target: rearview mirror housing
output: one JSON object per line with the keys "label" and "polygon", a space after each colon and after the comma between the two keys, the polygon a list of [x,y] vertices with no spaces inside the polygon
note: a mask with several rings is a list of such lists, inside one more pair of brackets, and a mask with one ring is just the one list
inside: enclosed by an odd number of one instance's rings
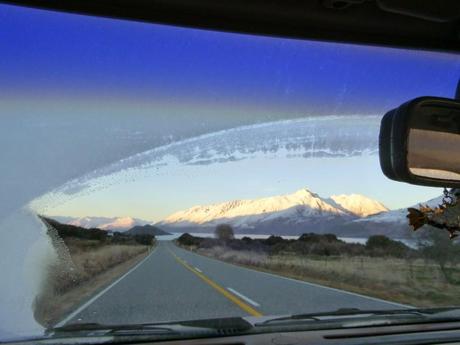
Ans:
{"label": "rearview mirror housing", "polygon": [[383,116],[381,123],[379,141],[379,148],[380,164],[383,172],[388,178],[398,181],[419,185],[443,187],[460,188],[460,101],[445,98],[433,97],[421,97],[405,103],[399,107],[390,111]]}

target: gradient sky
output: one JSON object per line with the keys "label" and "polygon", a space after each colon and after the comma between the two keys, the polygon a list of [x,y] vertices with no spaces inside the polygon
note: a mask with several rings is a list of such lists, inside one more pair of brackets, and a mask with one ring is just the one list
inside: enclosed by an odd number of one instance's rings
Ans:
{"label": "gradient sky", "polygon": [[[19,115],[44,127],[52,125],[59,137],[54,142],[58,157],[79,163],[79,156],[92,157],[90,152],[84,152],[76,141],[100,134],[115,142],[123,135],[129,143],[115,149],[128,155],[179,139],[236,126],[284,119],[326,115],[373,114],[377,116],[409,99],[424,95],[452,97],[460,74],[460,61],[457,55],[274,38],[196,30],[51,12],[0,5],[0,115],[14,122]],[[256,197],[273,193],[287,193],[306,186],[321,194],[363,191],[363,182],[355,179],[332,186],[320,172],[305,180],[305,176],[293,177],[290,182],[276,188],[268,185],[250,188],[238,188],[236,183],[213,194],[213,188],[191,188],[186,198],[170,191],[171,185],[156,188],[155,194],[142,195],[141,190],[152,190],[152,180],[146,179],[130,189],[139,193],[131,199],[126,187],[119,186],[116,194],[113,189],[77,200],[55,211],[68,215],[119,215],[123,214],[152,219],[195,203],[227,200],[236,197]],[[395,189],[388,188],[386,193],[381,189],[370,193],[394,208],[412,200],[395,198]],[[378,167],[372,166],[368,185],[385,184]],[[413,193],[416,187],[419,199],[438,193],[428,188],[406,186]],[[102,165],[109,164],[120,157],[104,153],[103,157],[91,158]],[[347,166],[349,176],[358,176],[362,169],[347,162],[338,168]],[[65,141],[67,130],[69,138],[78,131],[88,135],[76,138],[73,146]],[[167,202],[153,202],[151,198],[164,199],[161,195],[170,195]],[[211,186],[220,183],[210,175],[207,182]],[[274,172],[263,181],[268,184],[279,172]],[[154,204],[164,209],[151,216]],[[5,135],[17,136],[6,128]],[[186,186],[182,180],[170,183]],[[243,181],[245,175],[232,177]],[[53,173],[43,168],[43,175]],[[20,138],[27,142],[29,135]],[[135,205],[134,199],[143,206]]]}
{"label": "gradient sky", "polygon": [[456,56],[415,51],[408,51],[249,36],[178,28],[18,8],[2,5],[0,9],[0,25],[2,30],[0,74],[1,78],[0,93],[22,99],[26,96],[65,99],[71,102],[85,102],[93,98],[107,97],[111,99],[122,97],[123,101],[143,99],[170,102],[179,101],[199,105],[204,103],[222,108],[228,104],[261,107],[275,111],[330,113],[379,113],[412,97],[420,95],[452,95],[459,75],[460,63]]}

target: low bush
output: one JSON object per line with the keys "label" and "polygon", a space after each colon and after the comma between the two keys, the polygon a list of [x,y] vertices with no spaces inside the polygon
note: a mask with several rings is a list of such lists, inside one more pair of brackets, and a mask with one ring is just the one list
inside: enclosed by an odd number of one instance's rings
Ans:
{"label": "low bush", "polygon": [[413,251],[407,246],[403,242],[393,240],[385,236],[381,235],[374,235],[369,237],[366,243],[366,249],[367,253],[371,256],[376,256],[380,257],[387,256],[401,258],[409,256]]}
{"label": "low bush", "polygon": [[253,239],[246,237],[239,239],[234,239],[224,240],[212,238],[204,238],[196,237],[187,233],[182,235],[177,239],[177,243],[183,246],[194,247],[197,249],[209,249],[215,247],[223,247],[237,251],[248,251],[272,255],[276,255],[285,253],[303,256],[358,256],[389,257],[402,258],[412,256],[416,256],[418,253],[401,242],[393,240],[385,236],[371,236],[365,245],[357,243],[348,243],[338,239],[336,235],[332,234],[318,234],[310,233],[301,235],[297,240],[287,239],[273,235],[265,239]]}
{"label": "low bush", "polygon": [[204,239],[202,238],[193,236],[187,233],[183,233],[176,241],[181,245],[186,246],[199,246]]}

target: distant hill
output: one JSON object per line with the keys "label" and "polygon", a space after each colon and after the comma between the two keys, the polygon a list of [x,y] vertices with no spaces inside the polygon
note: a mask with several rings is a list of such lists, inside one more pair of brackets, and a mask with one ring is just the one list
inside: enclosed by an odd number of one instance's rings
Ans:
{"label": "distant hill", "polygon": [[[209,205],[200,205],[174,213],[156,224],[167,231],[178,232],[212,233],[218,224],[230,224],[234,229],[236,234],[261,234],[298,235],[310,232],[320,234],[332,233],[340,237],[362,237],[366,238],[373,235],[384,235],[395,239],[413,238],[414,234],[409,225],[407,218],[407,207],[396,210],[389,210],[381,203],[365,196],[356,194],[344,195],[334,195],[328,198],[324,198],[304,188],[294,193],[250,200],[237,200]],[[442,196],[422,203],[432,206],[440,205]]]}
{"label": "distant hill", "polygon": [[141,226],[140,225],[132,227],[132,228],[125,232],[123,233],[125,234],[134,236],[135,235],[151,235],[156,236],[171,235],[171,233],[169,233],[163,230],[158,227],[148,224]]}
{"label": "distant hill", "polygon": [[129,217],[98,217],[88,216],[79,218],[75,217],[55,216],[54,219],[62,223],[76,226],[86,228],[97,228],[102,230],[123,231],[130,229],[135,226],[142,225],[149,223],[149,222],[141,219]]}
{"label": "distant hill", "polygon": [[92,240],[103,240],[107,239],[108,232],[97,228],[85,228],[78,226],[68,224],[64,224],[59,222],[54,219],[49,218],[41,216],[42,221],[50,228],[50,227],[57,231],[60,238],[64,238],[72,237],[81,239]]}
{"label": "distant hill", "polygon": [[53,219],[42,216],[39,216],[48,228],[48,232],[52,229],[56,231],[58,236],[66,242],[70,238],[84,240],[99,241],[99,244],[107,245],[112,244],[131,244],[152,245],[154,242],[154,238],[153,234],[147,233],[132,233],[132,234],[108,231],[97,228],[88,228],[67,224],[63,224]]}

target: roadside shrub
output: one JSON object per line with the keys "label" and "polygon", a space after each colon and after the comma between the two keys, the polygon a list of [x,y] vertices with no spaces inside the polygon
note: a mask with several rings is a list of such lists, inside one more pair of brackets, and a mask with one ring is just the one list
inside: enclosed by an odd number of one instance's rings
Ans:
{"label": "roadside shrub", "polygon": [[199,246],[202,241],[202,238],[196,237],[193,236],[187,233],[183,233],[176,241],[181,245],[188,246]]}
{"label": "roadside shrub", "polygon": [[264,240],[264,243],[270,246],[277,245],[275,244],[283,243],[285,241],[282,237],[273,235],[271,235],[271,236]]}
{"label": "roadside shrub", "polygon": [[423,234],[419,244],[422,255],[426,260],[430,260],[436,263],[446,281],[452,284],[460,284],[458,277],[454,277],[455,269],[451,269],[460,263],[460,244],[456,241],[451,240],[445,231],[431,227],[430,226]]}
{"label": "roadside shrub", "polygon": [[230,240],[234,238],[234,231],[232,227],[230,225],[226,224],[220,224],[216,226],[215,233],[216,238],[220,240],[226,241]]}
{"label": "roadside shrub", "polygon": [[357,243],[348,243],[339,239],[333,234],[322,234],[308,233],[302,235],[296,240],[292,240],[284,239],[279,236],[271,236],[265,239],[252,239],[248,237],[241,239],[231,239],[225,240],[210,238],[201,238],[186,234],[182,235],[178,240],[179,244],[187,246],[195,246],[199,249],[211,249],[215,247],[225,247],[229,250],[263,253],[270,256],[284,254],[290,254],[302,256],[358,256],[389,257],[415,259],[419,253],[400,242],[381,235],[371,236],[365,245]]}
{"label": "roadside shrub", "polygon": [[317,243],[320,242],[331,242],[329,243],[336,242],[344,242],[340,240],[339,240],[336,235],[332,234],[322,234],[310,233],[306,233],[301,235],[298,239],[298,241],[309,242]]}
{"label": "roadside shrub", "polygon": [[404,257],[410,254],[410,248],[401,242],[393,240],[383,235],[373,235],[367,240],[366,245],[366,249],[369,255],[374,256],[381,256]]}
{"label": "roadside shrub", "polygon": [[118,232],[114,232],[112,237],[111,239],[113,244],[126,244],[133,241],[131,240],[133,240],[131,236]]}
{"label": "roadside shrub", "polygon": [[153,235],[144,234],[146,235],[135,235],[134,238],[137,243],[142,245],[146,245],[150,246],[153,245],[155,238]]}
{"label": "roadside shrub", "polygon": [[265,252],[269,252],[270,251],[270,247],[263,241],[265,240],[257,240],[245,241],[237,239],[233,239],[226,242],[225,241],[225,246],[232,250],[239,251]]}
{"label": "roadside shrub", "polygon": [[221,241],[211,238],[203,238],[202,240],[201,238],[197,245],[201,248],[211,248],[216,247],[222,245]]}
{"label": "roadside shrub", "polygon": [[374,235],[369,237],[366,243],[366,248],[370,249],[381,248],[385,248],[389,247],[395,242],[386,236],[382,235]]}
{"label": "roadside shrub", "polygon": [[248,243],[250,243],[254,240],[253,239],[249,237],[245,236],[241,239],[244,243],[250,244]]}

